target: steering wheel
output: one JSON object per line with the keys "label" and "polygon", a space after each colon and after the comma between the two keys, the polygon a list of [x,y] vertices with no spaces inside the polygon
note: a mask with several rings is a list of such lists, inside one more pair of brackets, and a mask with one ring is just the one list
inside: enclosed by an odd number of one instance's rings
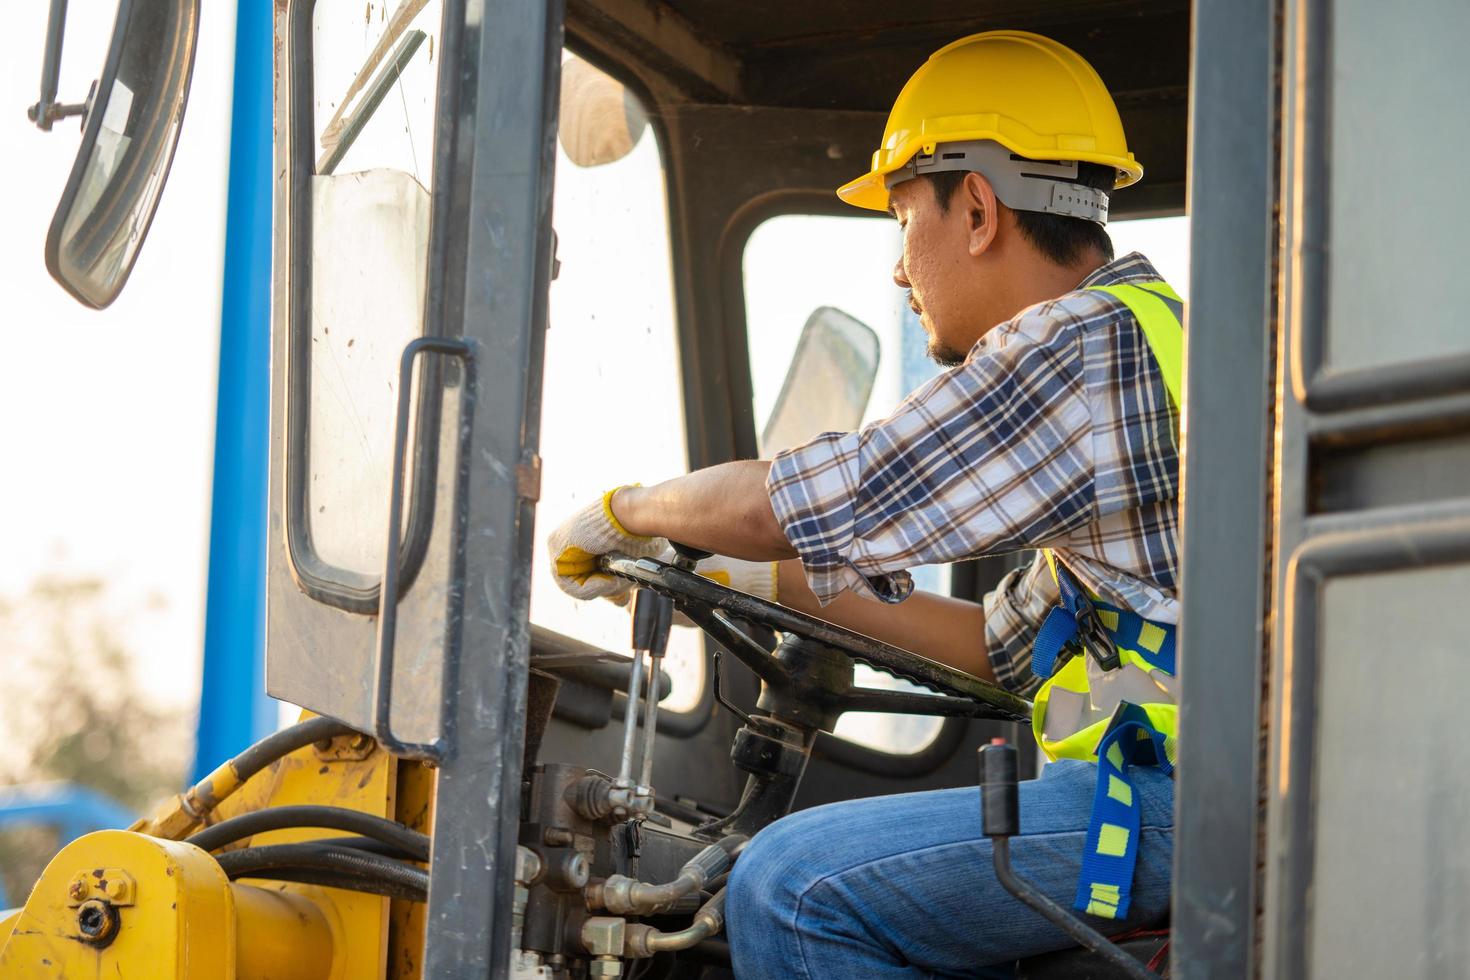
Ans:
{"label": "steering wheel", "polygon": [[[745,664],[788,703],[811,705],[830,720],[845,710],[964,717],[1028,722],[1032,703],[973,675],[764,599],[731,589],[694,572],[694,562],[708,554],[675,544],[679,557],[673,565],[653,558],[632,558],[615,554],[602,557],[603,570],[671,599],[676,608]],[[936,692],[925,694],[852,687],[850,663],[860,663]],[[785,638],[774,654],[748,635],[737,619],[783,633]],[[834,666],[832,653],[841,655]]]}

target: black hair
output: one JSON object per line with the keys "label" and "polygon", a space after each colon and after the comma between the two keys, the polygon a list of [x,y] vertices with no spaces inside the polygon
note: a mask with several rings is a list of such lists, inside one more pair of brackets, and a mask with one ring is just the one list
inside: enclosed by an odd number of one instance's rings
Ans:
{"label": "black hair", "polygon": [[[1090,250],[1097,250],[1110,262],[1114,257],[1113,244],[1104,226],[1089,220],[1035,211],[1013,210],[1021,233],[1049,260],[1058,265],[1069,266],[1080,260]],[[963,183],[967,171],[944,171],[927,175],[942,211],[948,212],[955,194]],[[1096,189],[1111,192],[1116,178],[1116,171],[1110,166],[1083,162],[1078,167],[1077,183]]]}

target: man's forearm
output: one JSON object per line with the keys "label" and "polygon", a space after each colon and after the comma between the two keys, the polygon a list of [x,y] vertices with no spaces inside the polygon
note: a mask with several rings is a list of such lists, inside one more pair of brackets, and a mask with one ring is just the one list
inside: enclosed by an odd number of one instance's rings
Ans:
{"label": "man's forearm", "polygon": [[899,604],[887,604],[846,591],[823,607],[807,585],[800,561],[782,561],[778,574],[778,599],[782,604],[993,682],[994,672],[985,651],[983,606],[966,600],[925,592],[916,592]]}
{"label": "man's forearm", "polygon": [[766,487],[770,462],[752,460],[732,462],[704,469],[649,487],[627,487],[615,494],[610,503],[615,517],[631,534],[662,537],[700,549],[752,561],[774,561],[796,556],[774,514]]}

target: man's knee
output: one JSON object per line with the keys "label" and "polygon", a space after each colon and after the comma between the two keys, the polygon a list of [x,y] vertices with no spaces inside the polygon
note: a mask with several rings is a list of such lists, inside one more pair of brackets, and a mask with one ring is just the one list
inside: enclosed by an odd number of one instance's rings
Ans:
{"label": "man's knee", "polygon": [[747,925],[779,919],[789,922],[795,911],[795,907],[815,871],[814,860],[822,851],[820,822],[811,818],[811,810],[783,818],[761,830],[745,848],[730,875],[727,896],[727,919],[732,932],[743,931]]}

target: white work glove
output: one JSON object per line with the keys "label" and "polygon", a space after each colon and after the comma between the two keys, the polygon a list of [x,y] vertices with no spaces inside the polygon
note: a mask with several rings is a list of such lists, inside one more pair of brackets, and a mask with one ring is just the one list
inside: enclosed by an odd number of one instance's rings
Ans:
{"label": "white work glove", "polygon": [[549,535],[547,540],[553,576],[559,589],[578,599],[615,598],[624,595],[633,588],[633,583],[600,571],[598,563],[601,556],[615,552],[637,558],[659,556],[669,549],[668,541],[661,537],[648,537],[629,533],[616,519],[611,508],[611,498],[622,486],[609,491],[565,521]]}
{"label": "white work glove", "polygon": [[777,601],[778,582],[777,577],[779,564],[775,562],[753,562],[717,555],[698,561],[695,569],[697,573],[720,584],[769,601]]}

